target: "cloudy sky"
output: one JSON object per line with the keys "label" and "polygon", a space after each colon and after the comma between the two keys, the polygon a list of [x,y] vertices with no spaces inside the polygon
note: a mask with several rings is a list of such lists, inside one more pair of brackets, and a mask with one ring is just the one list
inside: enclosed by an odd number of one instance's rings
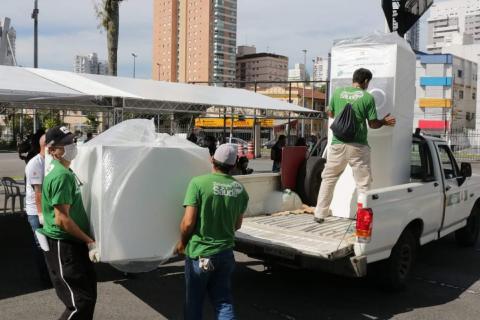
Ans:
{"label": "cloudy sky", "polygon": [[[376,30],[384,31],[384,18],[380,0],[364,0],[360,1],[344,0],[238,0],[238,45],[247,44],[256,46],[259,51],[268,51],[289,56],[291,66],[296,62],[303,61],[302,49],[308,49],[307,64],[310,68],[312,57],[326,55],[334,39],[363,35]],[[97,0],[39,0],[39,67],[72,71],[74,55],[97,52],[100,58],[106,59],[106,34],[98,29],[98,22],[95,16],[94,5]],[[119,76],[131,76],[133,68],[132,52],[138,54],[136,76],[149,79],[151,75],[152,43],[152,0],[127,0],[122,3],[120,11],[120,33],[118,57]],[[12,19],[12,24],[17,30],[16,50],[18,63],[24,66],[33,66],[33,21],[30,16],[33,8],[33,0],[1,0],[0,18],[7,16]]]}

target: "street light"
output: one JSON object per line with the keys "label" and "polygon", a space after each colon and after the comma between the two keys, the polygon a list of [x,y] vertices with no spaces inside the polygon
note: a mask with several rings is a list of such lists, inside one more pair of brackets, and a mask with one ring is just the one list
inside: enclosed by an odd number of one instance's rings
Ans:
{"label": "street light", "polygon": [[133,78],[135,78],[136,64],[136,59],[138,56],[137,54],[133,53],[130,54],[133,56]]}
{"label": "street light", "polygon": [[34,21],[34,68],[38,68],[38,16],[39,12],[38,5],[38,0],[34,0],[34,9],[32,13],[31,17]]}

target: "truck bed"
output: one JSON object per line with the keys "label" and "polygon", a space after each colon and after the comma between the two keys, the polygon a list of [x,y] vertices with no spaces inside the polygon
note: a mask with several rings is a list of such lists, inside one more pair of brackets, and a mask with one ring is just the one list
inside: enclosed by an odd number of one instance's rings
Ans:
{"label": "truck bed", "polygon": [[355,221],[347,218],[329,217],[321,224],[314,222],[312,214],[284,212],[270,215],[250,217],[245,217],[241,229],[237,231],[236,236],[237,242],[263,247],[266,254],[278,256],[289,259],[293,259],[298,254],[306,255],[331,260],[344,257],[353,252],[353,244],[355,240]]}

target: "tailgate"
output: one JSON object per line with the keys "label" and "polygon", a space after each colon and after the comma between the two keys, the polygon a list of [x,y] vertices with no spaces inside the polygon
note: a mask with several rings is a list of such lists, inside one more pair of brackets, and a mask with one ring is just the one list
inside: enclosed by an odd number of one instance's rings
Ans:
{"label": "tailgate", "polygon": [[327,217],[323,223],[319,224],[313,221],[313,215],[307,214],[280,213],[266,216],[249,217],[245,217],[241,229],[237,231],[236,236],[237,242],[243,242],[263,247],[266,254],[276,255],[286,258],[292,258],[296,255],[301,254],[331,260],[344,257],[352,253],[355,240],[355,220],[336,217]]}

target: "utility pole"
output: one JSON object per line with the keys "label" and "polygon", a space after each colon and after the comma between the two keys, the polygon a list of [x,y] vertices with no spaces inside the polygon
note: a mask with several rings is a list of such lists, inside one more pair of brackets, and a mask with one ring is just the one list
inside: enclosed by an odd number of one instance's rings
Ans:
{"label": "utility pole", "polygon": [[31,17],[34,21],[34,68],[38,68],[38,16],[39,12],[38,5],[38,0],[34,0],[34,9],[32,13]]}
{"label": "utility pole", "polygon": [[133,78],[135,78],[136,68],[136,59],[138,56],[137,54],[133,53],[130,54],[133,56]]}

